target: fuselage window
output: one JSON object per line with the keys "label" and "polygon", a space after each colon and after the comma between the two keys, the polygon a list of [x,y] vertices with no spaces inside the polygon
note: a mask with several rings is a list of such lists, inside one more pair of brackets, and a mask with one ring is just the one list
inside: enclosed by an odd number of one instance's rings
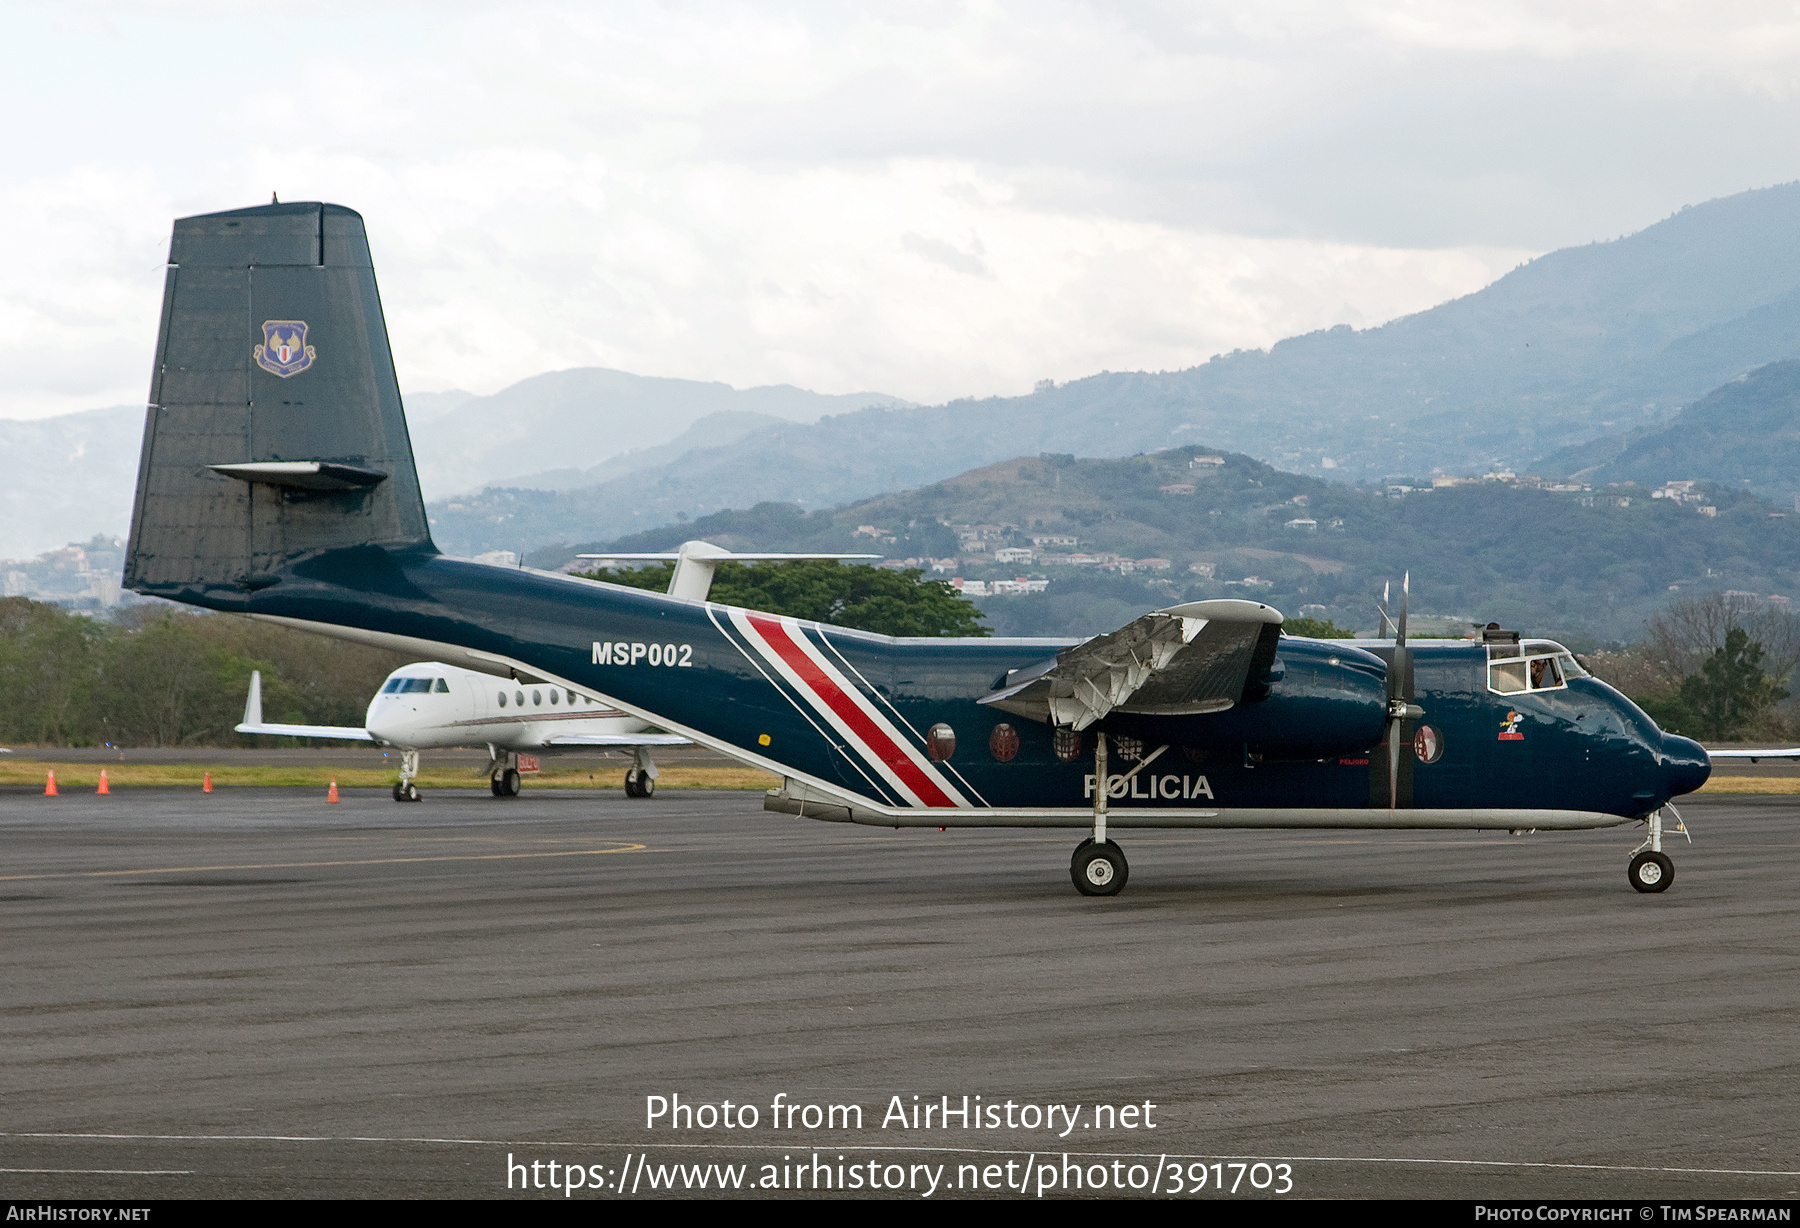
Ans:
{"label": "fuselage window", "polygon": [[532,693],[532,701],[534,706],[541,705],[542,699],[541,692],[534,690]]}
{"label": "fuselage window", "polygon": [[523,690],[515,691],[515,702],[517,706],[523,706],[525,702]]}
{"label": "fuselage window", "polygon": [[449,689],[446,679],[439,677],[435,682],[434,693],[444,694],[449,693]]}
{"label": "fuselage window", "polygon": [[576,701],[576,694],[571,690],[566,692],[567,696],[567,700],[570,705],[573,705]]}
{"label": "fuselage window", "polygon": [[503,691],[497,693],[498,706],[502,708],[507,707],[507,697]]}
{"label": "fuselage window", "polygon": [[550,701],[552,705],[558,704],[560,700],[559,692],[555,690],[551,690],[550,695]]}

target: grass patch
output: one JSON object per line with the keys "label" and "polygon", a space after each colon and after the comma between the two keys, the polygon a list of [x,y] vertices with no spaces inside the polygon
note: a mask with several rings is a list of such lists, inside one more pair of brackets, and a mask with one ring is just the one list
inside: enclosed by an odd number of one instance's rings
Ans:
{"label": "grass patch", "polygon": [[[389,788],[398,778],[397,769],[303,767],[112,764],[0,761],[0,785],[43,785],[48,773],[54,770],[59,790],[95,790],[103,767],[112,788],[157,787],[201,788],[208,771],[215,787],[307,787],[325,790],[334,778],[341,788]],[[657,789],[766,789],[779,783],[779,778],[752,768],[661,766],[657,780]],[[623,790],[624,766],[598,771],[549,769],[524,776],[525,788]],[[485,782],[485,775],[466,770],[425,770],[415,779],[420,788],[480,788]]]}
{"label": "grass patch", "polygon": [[1711,794],[1756,794],[1775,795],[1800,794],[1800,777],[1773,777],[1728,775],[1711,777],[1699,792]]}

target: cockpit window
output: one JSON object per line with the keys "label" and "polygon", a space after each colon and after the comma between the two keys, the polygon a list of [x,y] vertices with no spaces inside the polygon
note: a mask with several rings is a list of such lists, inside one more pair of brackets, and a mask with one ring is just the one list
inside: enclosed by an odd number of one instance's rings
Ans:
{"label": "cockpit window", "polygon": [[402,684],[398,689],[400,693],[427,693],[431,691],[433,679],[429,678],[407,678],[399,680]]}
{"label": "cockpit window", "polygon": [[449,688],[446,679],[439,677],[435,682],[434,693],[449,693]]}
{"label": "cockpit window", "polygon": [[1516,644],[1489,644],[1488,649],[1488,688],[1495,693],[1509,695],[1565,688],[1569,679],[1589,676],[1569,651],[1557,642],[1546,640],[1526,640]]}
{"label": "cockpit window", "polygon": [[381,693],[386,694],[391,694],[399,692],[406,679],[395,677],[388,680],[383,687]]}

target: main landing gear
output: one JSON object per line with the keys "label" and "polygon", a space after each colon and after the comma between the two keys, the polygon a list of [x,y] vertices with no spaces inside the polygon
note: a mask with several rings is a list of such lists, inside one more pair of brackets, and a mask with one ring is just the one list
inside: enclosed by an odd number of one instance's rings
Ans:
{"label": "main landing gear", "polygon": [[[1662,810],[1658,809],[1648,817],[1649,833],[1645,841],[1632,852],[1628,867],[1628,879],[1635,890],[1644,893],[1657,893],[1666,890],[1673,882],[1674,870],[1672,859],[1662,852]],[[1664,807],[1674,815],[1676,820],[1675,830],[1685,836],[1691,845],[1691,838],[1679,813],[1671,804]]]}
{"label": "main landing gear", "polygon": [[649,748],[637,746],[634,750],[634,765],[626,772],[624,788],[627,798],[649,799],[654,797],[657,773]]}
{"label": "main landing gear", "polygon": [[1100,733],[1096,736],[1093,835],[1079,844],[1073,853],[1070,870],[1073,883],[1077,891],[1087,896],[1109,896],[1118,894],[1126,884],[1129,872],[1127,860],[1117,843],[1108,840],[1106,830],[1108,795],[1107,753],[1106,734]]}
{"label": "main landing gear", "polygon": [[401,763],[401,773],[392,790],[393,799],[397,802],[422,802],[422,793],[417,787],[415,781],[418,772],[419,760],[418,750],[407,750],[402,752]]}

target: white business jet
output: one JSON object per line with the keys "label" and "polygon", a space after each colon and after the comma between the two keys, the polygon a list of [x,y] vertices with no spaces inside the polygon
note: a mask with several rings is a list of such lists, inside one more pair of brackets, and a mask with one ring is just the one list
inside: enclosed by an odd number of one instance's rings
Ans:
{"label": "white business jet", "polygon": [[[405,665],[391,673],[369,705],[363,728],[275,723],[263,721],[260,672],[253,672],[240,733],[361,741],[396,747],[402,751],[401,773],[392,791],[396,801],[420,801],[423,795],[415,784],[421,750],[485,744],[490,752],[489,784],[495,797],[517,797],[521,787],[521,761],[529,770],[538,755],[600,751],[630,752],[634,760],[624,779],[627,797],[652,798],[658,773],[651,749],[692,744],[682,736],[651,732],[645,723],[592,696],[569,689],[493,675],[434,661]],[[668,594],[693,600],[706,600],[717,564],[724,561],[778,561],[879,558],[871,554],[733,553],[703,541],[688,541],[673,553],[583,554],[581,559],[625,561],[675,561]]]}

